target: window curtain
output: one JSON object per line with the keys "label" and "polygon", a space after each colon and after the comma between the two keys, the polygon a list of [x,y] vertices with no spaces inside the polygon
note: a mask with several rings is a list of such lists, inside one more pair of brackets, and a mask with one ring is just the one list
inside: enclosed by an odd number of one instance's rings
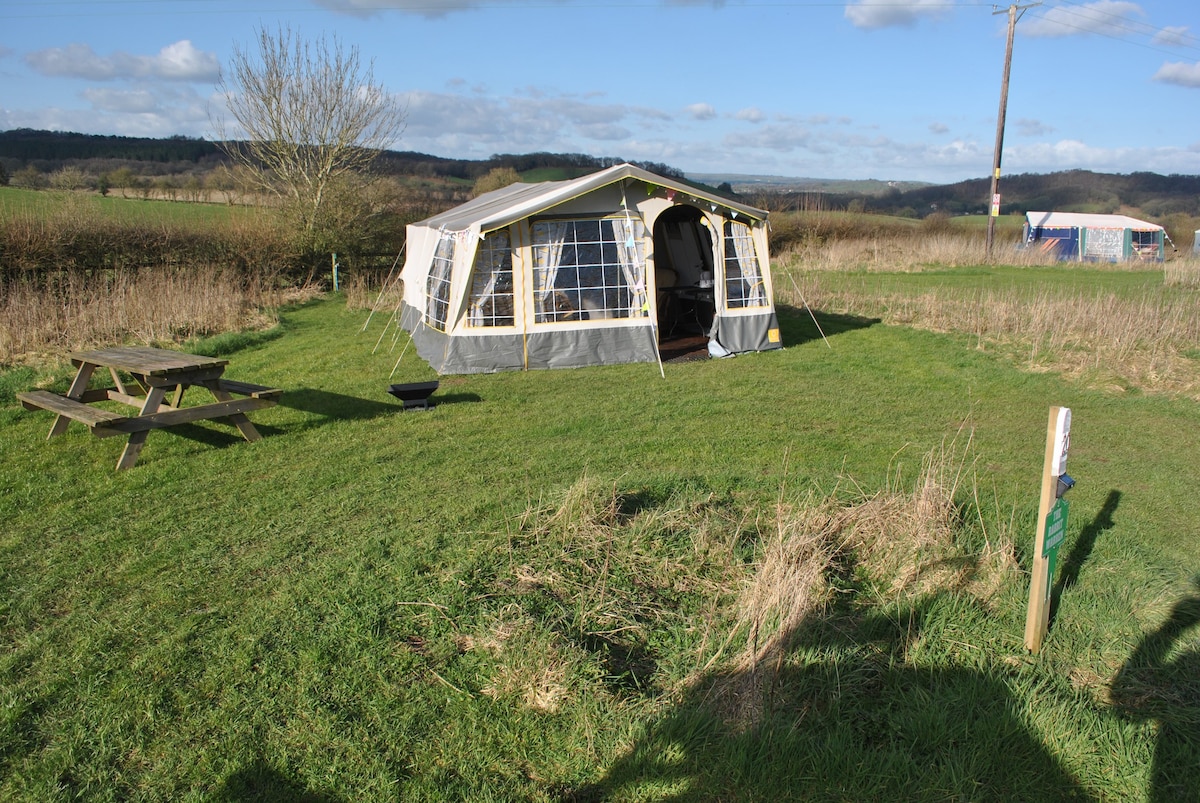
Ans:
{"label": "window curtain", "polygon": [[471,326],[481,326],[492,325],[495,321],[486,319],[483,312],[490,301],[495,308],[495,290],[499,278],[505,270],[506,256],[509,251],[509,240],[507,231],[501,230],[487,235],[480,243],[476,253],[470,320]]}
{"label": "window curtain", "polygon": [[640,220],[628,218],[606,221],[612,225],[619,263],[631,295],[630,306],[630,317],[639,317],[647,315],[644,261],[642,253],[644,233],[644,227]]}
{"label": "window curtain", "polygon": [[455,254],[455,233],[442,231],[434,254],[427,285],[427,322],[442,331],[446,331],[449,302],[450,276]]}
{"label": "window curtain", "polygon": [[756,307],[765,305],[766,299],[765,285],[760,273],[752,234],[748,226],[739,222],[729,222],[730,233],[741,272],[748,289],[741,306]]}
{"label": "window curtain", "polygon": [[546,221],[535,224],[535,235],[536,307],[539,321],[548,320],[548,314],[553,312],[553,306],[548,303],[553,292],[570,223],[565,221]]}

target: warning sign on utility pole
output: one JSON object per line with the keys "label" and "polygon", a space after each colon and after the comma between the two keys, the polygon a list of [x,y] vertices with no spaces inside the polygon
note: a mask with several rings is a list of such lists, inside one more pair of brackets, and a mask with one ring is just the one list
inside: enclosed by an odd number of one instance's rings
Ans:
{"label": "warning sign on utility pole", "polygon": [[1059,548],[1064,540],[1068,524],[1068,503],[1062,496],[1076,483],[1065,471],[1070,442],[1071,410],[1064,407],[1051,407],[1049,417],[1041,495],[1036,533],[1030,592],[1025,633],[1025,647],[1032,652],[1038,652],[1049,627],[1050,599]]}

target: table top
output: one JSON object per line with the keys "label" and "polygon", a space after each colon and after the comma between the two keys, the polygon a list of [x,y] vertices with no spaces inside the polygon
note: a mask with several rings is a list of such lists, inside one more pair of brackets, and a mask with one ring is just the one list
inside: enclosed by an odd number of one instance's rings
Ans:
{"label": "table top", "polygon": [[75,365],[89,364],[120,369],[132,374],[147,376],[165,376],[178,373],[228,366],[227,360],[150,347],[132,346],[102,349],[71,353],[70,358]]}

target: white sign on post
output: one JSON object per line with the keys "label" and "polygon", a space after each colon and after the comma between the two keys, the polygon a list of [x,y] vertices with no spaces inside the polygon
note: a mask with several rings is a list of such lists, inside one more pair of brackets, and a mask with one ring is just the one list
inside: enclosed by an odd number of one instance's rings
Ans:
{"label": "white sign on post", "polygon": [[1057,416],[1054,439],[1054,456],[1050,472],[1053,476],[1058,477],[1066,473],[1066,464],[1070,440],[1071,408],[1059,407]]}

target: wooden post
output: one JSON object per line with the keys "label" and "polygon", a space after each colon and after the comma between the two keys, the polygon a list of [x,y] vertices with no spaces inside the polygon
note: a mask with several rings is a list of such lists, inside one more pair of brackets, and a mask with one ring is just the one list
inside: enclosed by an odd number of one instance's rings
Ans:
{"label": "wooden post", "polygon": [[1053,579],[1051,575],[1057,543],[1053,545],[1048,555],[1046,547],[1046,527],[1048,518],[1058,498],[1058,486],[1059,476],[1065,473],[1066,448],[1069,442],[1070,408],[1051,407],[1049,413],[1042,483],[1033,554],[1032,574],[1025,632],[1025,647],[1032,652],[1037,654],[1048,629],[1050,593]]}
{"label": "wooden post", "polygon": [[339,291],[339,279],[337,255],[336,252],[331,254],[331,268],[333,288],[334,292]]}
{"label": "wooden post", "polygon": [[996,218],[999,214],[999,198],[998,183],[1000,176],[1007,103],[1016,23],[1025,9],[1042,4],[1039,2],[1022,6],[1014,4],[1009,7],[1006,12],[997,11],[993,14],[1008,13],[1008,28],[1006,50],[997,123],[989,201],[990,205],[986,238],[986,256],[990,261],[992,254]]}

